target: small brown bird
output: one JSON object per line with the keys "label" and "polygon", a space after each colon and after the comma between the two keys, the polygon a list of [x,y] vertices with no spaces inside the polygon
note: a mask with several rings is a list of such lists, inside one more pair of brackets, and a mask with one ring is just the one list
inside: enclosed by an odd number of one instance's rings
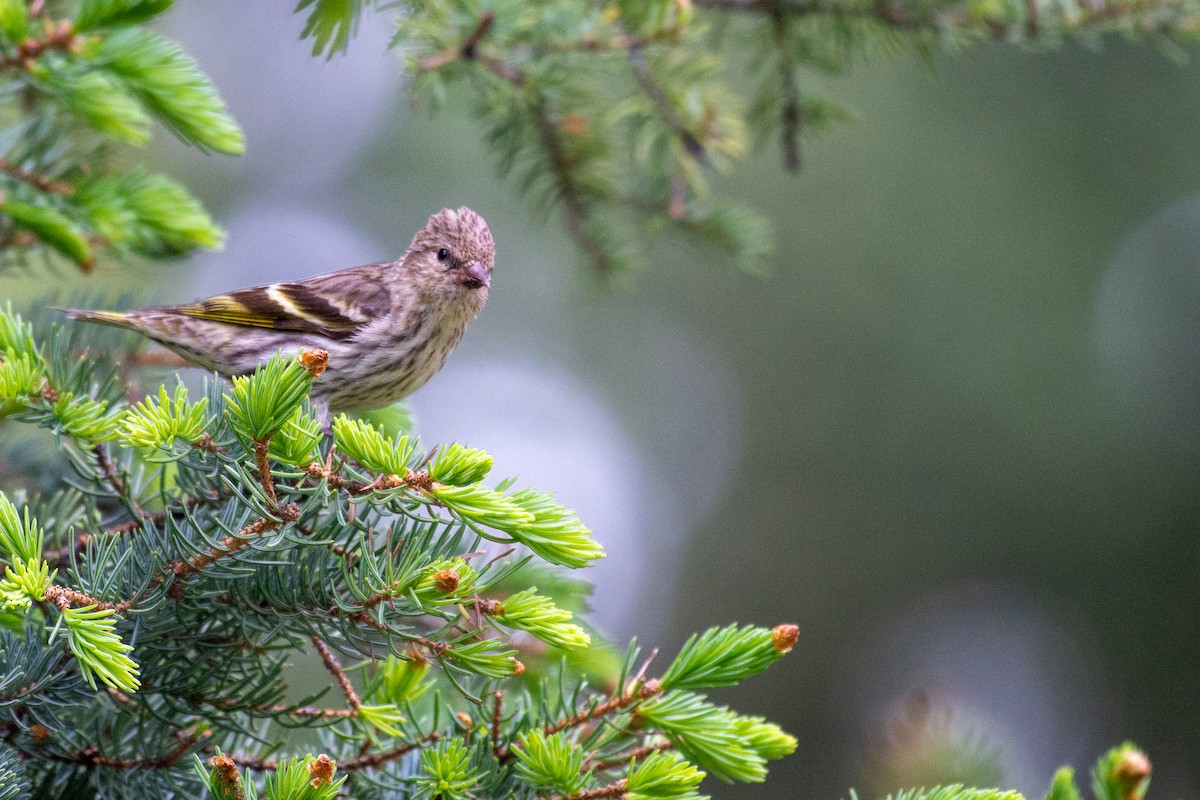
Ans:
{"label": "small brown bird", "polygon": [[313,386],[313,400],[333,411],[371,410],[390,405],[417,390],[439,371],[472,320],[481,312],[487,300],[495,258],[494,242],[486,221],[466,207],[456,210],[445,209],[431,216],[400,260],[357,267],[302,280],[243,289],[185,305],[153,307],[126,312],[69,310],[70,317],[137,331],[196,364],[229,377],[249,373],[280,350],[290,354],[318,348],[329,352],[329,368]]}

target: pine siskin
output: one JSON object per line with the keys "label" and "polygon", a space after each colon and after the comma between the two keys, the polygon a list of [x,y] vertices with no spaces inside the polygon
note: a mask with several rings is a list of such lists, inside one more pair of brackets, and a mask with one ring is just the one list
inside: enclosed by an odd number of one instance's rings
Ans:
{"label": "pine siskin", "polygon": [[445,209],[431,216],[399,260],[347,269],[303,280],[238,290],[187,305],[154,307],[126,312],[68,310],[72,318],[135,330],[198,365],[229,377],[247,373],[279,351],[298,353],[311,348],[329,351],[329,368],[313,386],[313,400],[331,410],[371,410],[389,405],[419,389],[438,372],[472,320],[482,311],[488,296],[496,249],[485,219],[466,207],[456,210]]}

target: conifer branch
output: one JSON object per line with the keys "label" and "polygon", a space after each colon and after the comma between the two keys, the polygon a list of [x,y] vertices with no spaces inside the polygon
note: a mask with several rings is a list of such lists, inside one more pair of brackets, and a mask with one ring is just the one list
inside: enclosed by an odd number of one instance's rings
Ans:
{"label": "conifer branch", "polygon": [[584,771],[593,770],[600,772],[627,766],[631,760],[642,760],[653,752],[672,750],[676,747],[672,742],[664,740],[653,744],[634,748],[630,750],[622,756],[613,758],[584,762]]}
{"label": "conifer branch", "polygon": [[361,701],[338,659],[326,643],[314,634],[310,639],[321,657],[326,668],[336,680],[345,696],[351,708],[356,711],[362,706]]}
{"label": "conifer branch", "polygon": [[47,588],[45,592],[45,599],[57,606],[60,610],[72,606],[92,606],[103,609],[115,610],[119,613],[125,611],[119,605],[100,600],[83,592],[54,584]]}
{"label": "conifer branch", "polygon": [[681,141],[689,155],[702,165],[709,166],[711,162],[703,144],[688,128],[674,108],[672,103],[646,63],[642,47],[629,47],[628,57],[632,70],[639,85],[653,104],[662,119]]}
{"label": "conifer branch", "polygon": [[54,22],[47,20],[44,25],[45,33],[41,38],[27,38],[18,45],[16,52],[9,55],[0,55],[0,72],[14,69],[29,70],[33,62],[45,53],[54,50],[70,52],[78,46],[78,38],[70,20]]}
{"label": "conifer branch", "polygon": [[261,518],[239,530],[236,535],[225,538],[219,546],[186,561],[177,562],[171,570],[177,579],[182,579],[217,561],[235,553],[252,542],[257,538],[299,518],[301,509],[291,502],[278,507],[279,519]]}
{"label": "conifer branch", "polygon": [[623,798],[627,793],[627,781],[623,779],[609,785],[588,790],[584,790],[566,795],[559,795],[549,799],[551,800],[602,800],[606,798]]}
{"label": "conifer branch", "polygon": [[35,171],[23,168],[6,158],[0,157],[0,172],[7,174],[44,192],[71,196],[75,194],[75,187],[68,182],[53,178]]}

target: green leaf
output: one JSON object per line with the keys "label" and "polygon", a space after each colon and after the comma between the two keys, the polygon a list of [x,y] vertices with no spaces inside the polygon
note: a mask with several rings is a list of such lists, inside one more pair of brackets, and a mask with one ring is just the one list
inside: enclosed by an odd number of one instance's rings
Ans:
{"label": "green leaf", "polygon": [[41,349],[34,340],[32,334],[32,326],[25,322],[20,315],[14,312],[10,302],[6,302],[4,309],[0,311],[0,352],[10,358],[14,358],[24,356],[42,365]]}
{"label": "green leaf", "polygon": [[172,5],[173,0],[83,0],[75,20],[75,29],[81,32],[107,27],[127,26],[142,23],[160,14]]}
{"label": "green leaf", "polygon": [[26,0],[0,0],[0,34],[11,44],[21,44],[26,38],[29,25],[29,18]]}
{"label": "green leaf", "polygon": [[1074,778],[1074,770],[1068,766],[1063,766],[1056,772],[1046,800],[1082,800],[1082,796]]}
{"label": "green leaf", "polygon": [[965,788],[958,784],[941,787],[914,789],[897,792],[888,796],[887,800],[1024,800],[1022,795],[1014,791],[1004,791],[997,789],[985,789]]}
{"label": "green leaf", "polygon": [[151,137],[151,118],[126,84],[106,70],[89,68],[78,68],[55,72],[36,64],[30,73],[40,80],[46,89],[60,99],[70,111],[79,116],[98,131],[114,139],[136,146],[144,145]]}
{"label": "green leaf", "polygon": [[470,768],[470,754],[460,738],[451,738],[442,742],[437,748],[424,749],[421,753],[421,773],[414,778],[415,783],[426,790],[427,796],[444,800],[466,800],[472,795],[471,791],[483,776]]}
{"label": "green leaf", "polygon": [[282,463],[292,465],[304,465],[311,462],[324,435],[320,421],[309,411],[302,406],[296,410],[291,418],[271,436],[269,448],[270,457]]}
{"label": "green leaf", "polygon": [[480,525],[500,530],[516,538],[514,531],[534,521],[534,516],[499,492],[478,484],[467,486],[451,486],[435,484],[431,492],[433,497],[457,515]]}
{"label": "green leaf", "polygon": [[357,711],[359,717],[370,726],[390,736],[399,737],[403,735],[402,731],[396,726],[404,721],[404,717],[396,706],[391,704],[367,705],[360,705]]}
{"label": "green leaf", "polygon": [[568,795],[575,793],[586,785],[590,772],[581,774],[585,753],[585,749],[568,740],[565,734],[561,732],[549,735],[535,729],[521,733],[518,737],[518,744],[511,749],[517,759],[516,772],[520,777],[538,789],[550,789],[557,793]]}
{"label": "green leaf", "polygon": [[24,410],[40,392],[41,388],[44,384],[44,367],[40,360],[35,360],[26,355],[0,359],[0,416]]}
{"label": "green leaf", "polygon": [[0,582],[0,605],[7,609],[26,609],[33,602],[41,602],[57,571],[51,572],[47,563],[39,557],[29,561],[19,558],[13,558],[12,563],[5,571],[4,577]]}
{"label": "green leaf", "polygon": [[512,677],[517,671],[515,658],[517,651],[505,642],[495,639],[485,639],[460,643],[448,647],[438,654],[443,660],[467,672],[493,678],[503,678]]}
{"label": "green leaf", "polygon": [[24,509],[23,522],[15,507],[3,492],[0,492],[0,549],[9,560],[17,559],[28,562],[34,562],[41,559],[44,537],[43,530],[31,516],[28,508]]}
{"label": "green leaf", "polygon": [[507,534],[549,562],[574,568],[587,567],[593,560],[604,557],[603,547],[591,537],[591,532],[573,512],[555,501],[551,495],[526,489],[507,496],[508,500],[522,509],[533,517],[532,521],[524,523],[516,528],[504,529]]}
{"label": "green leaf", "polygon": [[149,230],[158,239],[154,247],[147,246],[144,240],[140,241],[138,249],[149,254],[182,252],[198,246],[213,249],[221,247],[224,240],[224,232],[212,219],[199,202],[180,185],[161,175],[135,173],[123,179],[121,188],[125,201],[140,225]]}
{"label": "green leaf", "polygon": [[535,586],[508,597],[500,605],[500,609],[489,616],[506,626],[526,631],[550,645],[567,649],[577,649],[589,647],[591,640],[587,633],[579,626],[569,622],[574,617],[570,612],[558,607],[548,598],[537,594]]}
{"label": "green leaf", "polygon": [[83,208],[93,228],[115,246],[127,247],[136,252],[153,256],[171,255],[198,247],[219,248],[224,242],[224,232],[211,218],[198,201],[181,186],[160,175],[150,175],[138,170],[122,177],[101,177],[81,183],[75,197]]}
{"label": "green leaf", "polygon": [[287,356],[280,352],[271,358],[267,364],[258,366],[251,375],[234,377],[232,391],[226,395],[226,413],[235,431],[252,442],[262,440],[272,435],[291,419],[303,402],[311,388],[313,378],[294,356]]}
{"label": "green leaf", "polygon": [[1133,742],[1127,742],[1110,750],[1099,759],[1092,772],[1092,787],[1097,800],[1142,800],[1149,786],[1151,766],[1148,758]]}
{"label": "green leaf", "polygon": [[94,443],[115,440],[119,435],[119,425],[123,411],[118,410],[109,413],[107,401],[100,401],[85,397],[76,398],[72,392],[63,392],[51,406],[51,412],[60,430],[75,438]]}
{"label": "green leaf", "polygon": [[477,483],[484,478],[493,466],[493,458],[482,450],[468,448],[458,444],[452,444],[441,448],[429,469],[431,477],[440,483],[458,486],[462,486]]}
{"label": "green leaf", "polygon": [[756,752],[764,759],[775,760],[792,754],[799,744],[795,737],[783,731],[781,727],[760,717],[752,716],[739,716],[735,722],[735,728],[743,744]]}
{"label": "green leaf", "polygon": [[26,773],[22,763],[23,758],[19,756],[16,751],[6,745],[0,745],[0,800],[25,800],[29,797],[30,780]]}
{"label": "green leaf", "polygon": [[711,628],[698,636],[693,634],[684,645],[680,653],[661,678],[663,689],[702,689],[731,686],[750,676],[760,673],[784,655],[775,649],[771,630],[759,627],[730,625],[724,628]]}
{"label": "green leaf", "polygon": [[416,447],[408,436],[386,437],[368,422],[350,418],[343,414],[334,419],[332,426],[338,447],[363,467],[378,473],[403,476],[408,469],[408,464]]}
{"label": "green leaf", "polygon": [[699,794],[695,791],[706,775],[693,765],[671,753],[656,751],[632,766],[627,779],[625,800],[709,800],[706,796]]}
{"label": "green leaf", "polygon": [[17,228],[27,230],[48,246],[82,266],[90,266],[94,260],[85,235],[69,218],[53,208],[4,198],[0,203],[0,213],[9,217]]}
{"label": "green leaf", "polygon": [[210,82],[193,60],[185,55],[176,43],[144,29],[122,30],[104,38],[88,55],[125,81],[150,112],[185,141],[202,148],[239,156],[244,150],[244,136]]}
{"label": "green leaf", "polygon": [[348,776],[343,776],[335,780],[325,779],[321,772],[322,763],[327,770],[334,763],[326,756],[313,757],[310,753],[303,758],[292,758],[281,761],[274,773],[267,773],[263,795],[264,800],[335,800]]}
{"label": "green leaf", "polygon": [[661,730],[685,758],[698,764],[725,781],[762,782],[766,776],[765,758],[745,743],[738,728],[738,716],[726,708],[707,703],[703,696],[684,692],[670,692],[639,706],[636,712],[644,721]]}
{"label": "green leaf", "polygon": [[[150,450],[171,449],[177,440],[193,443],[199,440],[204,433],[208,421],[206,412],[208,402],[206,397],[195,403],[189,403],[187,388],[179,382],[172,397],[168,395],[165,386],[160,386],[157,397],[150,395],[126,412],[120,421],[118,436],[128,446]],[[182,456],[185,452],[174,456],[167,456],[172,459]]]}
{"label": "green leaf", "polygon": [[390,654],[387,659],[381,663],[377,662],[376,672],[370,684],[368,696],[384,700],[396,706],[415,701],[425,694],[433,685],[428,679],[429,662],[418,656],[403,659]]}
{"label": "green leaf", "polygon": [[295,9],[295,14],[309,9],[308,17],[301,35],[302,39],[313,39],[313,56],[324,54],[330,58],[336,53],[345,52],[350,39],[355,35],[361,14],[367,3],[366,0],[300,0]]}
{"label": "green leaf", "polygon": [[134,648],[122,641],[115,631],[114,611],[110,609],[98,609],[94,605],[81,608],[68,607],[60,610],[66,626],[70,648],[76,659],[83,677],[92,688],[96,688],[95,679],[99,678],[104,684],[129,693],[135,692],[140,686],[138,665],[126,654]]}

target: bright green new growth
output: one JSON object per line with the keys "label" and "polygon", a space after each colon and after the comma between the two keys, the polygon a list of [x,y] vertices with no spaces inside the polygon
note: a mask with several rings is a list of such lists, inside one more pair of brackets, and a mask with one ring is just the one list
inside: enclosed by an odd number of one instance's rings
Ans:
{"label": "bright green new growth", "polygon": [[423,658],[413,657],[402,659],[395,656],[389,656],[382,662],[376,662],[376,673],[368,683],[367,697],[377,697],[397,706],[417,701],[429,691],[433,685],[429,678],[429,662]]}
{"label": "bright green new growth", "polygon": [[778,752],[777,742],[763,743],[743,735],[744,725],[738,715],[728,709],[711,704],[701,695],[673,691],[640,707],[638,713],[644,720],[662,731],[684,757],[726,781],[762,782],[766,777],[766,750],[769,746],[772,752]]}
{"label": "bright green new growth", "polygon": [[421,754],[421,773],[415,777],[414,783],[425,791],[423,796],[443,800],[466,800],[471,797],[473,790],[481,776],[471,768],[469,753],[461,740],[456,738],[451,740],[435,749],[424,749]]}
{"label": "bright green new growth", "polygon": [[591,642],[590,637],[581,627],[569,621],[574,617],[570,612],[556,606],[551,599],[537,594],[536,587],[532,587],[502,601],[500,609],[489,614],[495,621],[507,627],[523,630],[552,646],[568,649],[587,648]]}
{"label": "bright green new growth", "polygon": [[570,795],[582,789],[587,783],[589,775],[583,768],[584,752],[560,732],[547,736],[542,731],[534,730],[518,736],[519,743],[513,750],[517,760],[516,771],[528,782],[538,788],[551,790],[564,795]]}
{"label": "bright green new growth", "polygon": [[99,251],[130,252],[155,257],[221,245],[223,233],[186,189],[164,177],[118,167],[108,144],[145,145],[156,121],[201,150],[240,154],[244,148],[243,135],[206,77],[176,44],[141,26],[171,6],[170,0],[86,0],[65,17],[63,4],[35,4],[6,0],[0,6],[0,70],[7,86],[1,106],[5,123],[0,129],[0,219],[7,231],[0,264],[23,263],[30,254],[51,251],[89,270]]}
{"label": "bright green new growth", "polygon": [[55,576],[49,569],[48,563],[40,559],[26,560],[14,556],[0,581],[0,609],[22,611],[29,608],[32,602],[39,602],[43,600],[46,592]]}
{"label": "bright green new growth", "polygon": [[734,685],[746,678],[763,671],[783,655],[773,644],[772,630],[750,626],[739,629],[735,624],[722,629],[713,629],[689,638],[679,655],[662,677],[663,689],[707,689]]}
{"label": "bright green new growth", "polygon": [[264,365],[258,366],[251,375],[234,377],[231,392],[226,395],[227,414],[235,431],[247,440],[257,442],[270,437],[292,419],[303,403],[312,385],[313,377],[297,360],[279,354]]}
{"label": "bright green new growth", "polygon": [[0,550],[5,558],[29,562],[40,560],[43,546],[44,533],[26,508],[23,519],[15,507],[4,494],[0,492]]}
{"label": "bright green new growth", "polygon": [[350,418],[343,414],[335,418],[332,425],[338,448],[365,468],[379,473],[403,476],[415,450],[415,444],[408,436],[386,437],[373,426],[364,421]]}
{"label": "bright green new growth", "polygon": [[134,647],[123,642],[115,632],[114,612],[110,609],[97,609],[90,605],[80,608],[62,608],[62,618],[66,627],[70,649],[75,656],[83,678],[94,690],[96,677],[107,685],[128,692],[135,692],[140,685],[138,665],[127,655]]}
{"label": "bright green new growth", "polygon": [[1024,800],[1022,795],[1013,791],[1003,791],[995,789],[983,789],[965,788],[959,784],[950,786],[902,791],[888,796],[888,800]]}
{"label": "bright green new growth", "polygon": [[655,751],[643,760],[632,765],[627,782],[626,800],[708,800],[695,791],[706,774],[673,754]]}
{"label": "bright green new growth", "polygon": [[346,775],[331,781],[319,778],[314,774],[313,769],[318,759],[309,754],[302,759],[297,758],[284,760],[273,774],[267,773],[262,800],[335,800],[346,779]]}
{"label": "bright green new growth", "polygon": [[604,557],[603,547],[591,537],[591,532],[573,512],[555,501],[551,495],[528,489],[523,489],[506,496],[509,501],[531,516],[532,520],[511,531],[512,537],[549,562],[574,568],[587,567],[591,561]]}
{"label": "bright green new growth", "polygon": [[493,465],[493,458],[482,450],[468,448],[458,444],[452,444],[439,450],[429,469],[431,477],[436,481],[445,484],[457,486],[464,486],[480,482],[486,477]]}
{"label": "bright green new growth", "polygon": [[160,387],[156,396],[148,396],[134,406],[123,416],[119,425],[119,436],[121,441],[128,446],[151,450],[163,450],[174,451],[165,458],[178,459],[188,451],[173,449],[177,440],[190,445],[201,438],[207,426],[207,397],[195,403],[189,402],[187,388],[180,382],[172,395],[168,395],[165,385]]}

